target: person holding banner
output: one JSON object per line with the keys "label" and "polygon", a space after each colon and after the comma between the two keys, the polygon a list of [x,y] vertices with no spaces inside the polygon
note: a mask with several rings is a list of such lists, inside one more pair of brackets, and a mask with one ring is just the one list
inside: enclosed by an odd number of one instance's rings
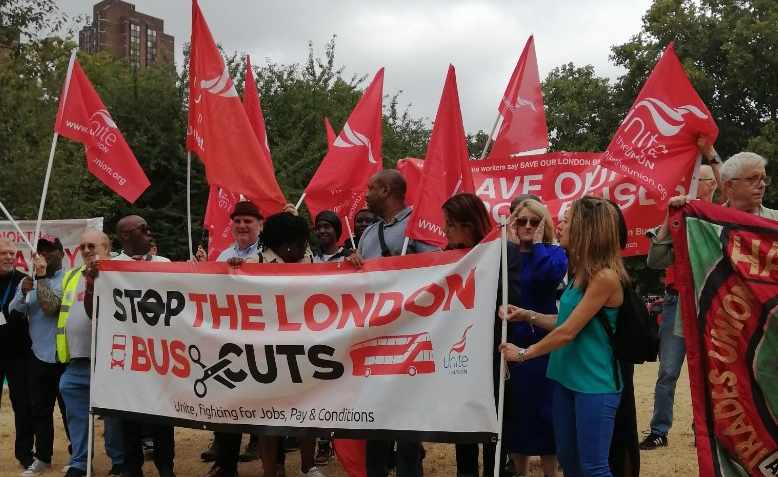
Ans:
{"label": "person holding banner", "polygon": [[[110,240],[105,233],[95,230],[87,230],[82,236],[79,249],[85,265],[69,270],[63,278],[57,326],[56,347],[58,362],[68,364],[60,380],[59,388],[64,400],[73,450],[67,472],[64,477],[76,477],[85,476],[87,467],[90,393],[90,359],[92,348],[92,299],[95,261],[99,259],[110,259]],[[120,419],[107,415],[104,420],[105,427],[104,434],[105,450],[113,463],[108,476],[117,476],[121,474],[124,458]]]}
{"label": "person holding banner", "polygon": [[58,401],[67,434],[67,427],[65,407],[58,389],[60,378],[65,369],[64,364],[57,362],[55,340],[57,320],[58,302],[62,292],[61,285],[64,274],[62,263],[64,256],[64,249],[59,238],[43,233],[37,243],[37,253],[33,259],[33,270],[36,280],[26,277],[20,283],[10,308],[27,316],[32,350],[28,365],[29,395],[33,430],[35,437],[35,458],[22,475],[28,477],[40,475],[51,468],[54,439],[53,413],[55,401]]}
{"label": "person holding banner", "polygon": [[[492,225],[484,203],[475,194],[461,193],[451,196],[442,206],[445,223],[444,231],[448,242],[446,250],[471,248],[481,242],[491,229]],[[478,477],[478,444],[456,444],[457,477]],[[519,273],[520,267],[518,247],[509,241],[508,246],[508,277],[509,303],[517,304],[520,293]],[[489,469],[493,469],[496,446],[493,442],[485,442],[482,447],[483,466],[486,476]],[[500,355],[495,348],[493,363],[494,390],[499,388],[498,381],[500,365]],[[495,320],[494,335],[495,342],[501,341],[501,328],[499,320]],[[501,455],[501,464],[507,463],[507,450],[503,445]],[[508,402],[510,390],[506,389],[503,401]],[[501,465],[501,469],[505,470],[505,465]],[[497,405],[497,397],[494,398]]]}
{"label": "person holding banner", "polygon": [[[252,201],[238,201],[230,214],[231,224],[231,231],[235,242],[220,253],[216,261],[221,262],[227,262],[232,266],[238,266],[247,261],[256,262],[261,251],[260,236],[263,225],[263,217],[258,207]],[[212,445],[200,455],[203,461],[214,460],[214,464],[208,472],[205,477],[224,477],[237,475],[238,460],[247,461],[256,460],[259,439],[256,435],[251,436],[244,453],[240,455],[241,433],[231,433],[215,432]],[[203,258],[206,258],[203,250]]]}
{"label": "person holding banner", "polygon": [[[154,442],[154,463],[158,470],[160,477],[174,477],[174,433],[173,426],[168,425],[146,424],[129,419],[123,419],[122,424],[125,460],[122,477],[143,477],[142,467],[144,460],[142,444],[142,438],[145,431],[151,434]],[[112,260],[140,260],[156,262],[171,262],[167,258],[157,255],[150,255],[150,249],[153,238],[151,228],[143,217],[135,215],[128,215],[119,220],[116,226],[116,232],[123,251]]]}
{"label": "person holding banner", "polygon": [[[665,292],[662,308],[662,320],[659,327],[660,346],[658,374],[654,392],[654,407],[649,431],[639,445],[642,450],[651,450],[669,445],[667,436],[672,424],[673,414],[673,406],[676,384],[681,372],[685,355],[684,337],[675,335],[674,330],[678,309],[678,292],[675,286],[673,266],[669,264],[665,269]],[[647,233],[650,243],[647,265],[651,268],[661,268],[662,262],[672,250],[672,243],[669,226],[669,209],[676,204],[686,201],[686,196],[678,196],[670,199],[667,215],[663,224]],[[702,165],[699,171],[697,196],[700,200],[712,202],[718,184],[713,169],[710,165]]]}
{"label": "person holding banner", "polygon": [[[511,364],[509,368],[511,379],[506,382],[510,390],[511,401],[507,402],[505,443],[510,451],[517,476],[528,475],[528,456],[537,455],[541,457],[544,476],[556,475],[557,462],[552,423],[551,403],[554,384],[546,375],[549,357],[543,356],[521,365]],[[553,314],[557,312],[556,291],[567,271],[568,263],[567,256],[562,248],[554,244],[554,230],[552,218],[547,208],[538,201],[529,198],[517,203],[512,214],[514,233],[517,238],[520,252],[519,257],[520,295],[516,305],[535,312]],[[511,323],[508,330],[508,342],[525,349],[538,342],[547,335],[547,331],[529,323]]]}
{"label": "person holding banner", "polygon": [[317,263],[336,262],[341,261],[351,252],[343,246],[339,246],[337,242],[342,232],[342,225],[340,220],[336,213],[327,209],[318,213],[314,221],[315,227],[315,234],[319,241],[319,245],[313,252],[313,261]]}
{"label": "person holding banner", "polygon": [[587,196],[575,201],[565,216],[561,226],[560,245],[568,250],[570,282],[562,296],[558,315],[539,313],[510,305],[507,310],[500,310],[503,318],[513,321],[522,321],[550,331],[544,338],[526,348],[521,348],[511,343],[501,344],[500,349],[508,361],[521,363],[550,353],[547,376],[555,382],[552,404],[554,434],[558,458],[566,476],[613,477],[609,465],[609,452],[615,417],[621,394],[621,374],[614,366],[615,358],[607,332],[598,316],[603,316],[613,328],[624,298],[623,288],[629,281],[621,256],[618,213],[608,200]]}
{"label": "person holding banner", "polygon": [[21,466],[26,469],[33,463],[33,444],[34,440],[29,403],[29,389],[27,369],[30,353],[30,339],[24,315],[11,309],[10,304],[20,283],[27,276],[14,268],[17,252],[16,243],[4,238],[0,238],[0,387],[7,378],[8,389],[14,415],[15,435],[14,454]]}
{"label": "person holding banner", "polygon": [[[374,175],[369,181],[365,198],[368,208],[380,219],[365,230],[360,239],[357,252],[349,256],[347,260],[357,267],[361,267],[365,259],[401,255],[406,241],[405,231],[413,208],[405,205],[406,182],[400,172],[394,169],[386,169]],[[422,477],[422,446],[419,442],[397,441],[397,477]],[[387,477],[389,459],[394,443],[390,441],[368,440],[366,448],[366,461],[367,477]],[[433,245],[410,239],[406,248],[406,253],[419,253],[440,250]]]}
{"label": "person holding banner", "polygon": [[[259,257],[260,263],[312,263],[313,259],[308,245],[309,229],[308,224],[305,219],[287,211],[270,216],[267,220],[262,235],[262,239],[264,247]],[[263,436],[261,440],[263,468],[264,475],[271,476],[276,476],[279,469],[283,469],[284,461],[284,454],[281,445],[282,438],[277,436]],[[324,475],[314,464],[316,441],[315,437],[298,437],[301,459],[301,477],[324,477]]]}

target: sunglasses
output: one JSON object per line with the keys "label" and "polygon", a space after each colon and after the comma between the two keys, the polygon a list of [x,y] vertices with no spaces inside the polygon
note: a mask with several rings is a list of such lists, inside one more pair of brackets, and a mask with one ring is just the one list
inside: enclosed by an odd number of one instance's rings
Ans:
{"label": "sunglasses", "polygon": [[536,227],[540,224],[541,220],[542,219],[535,218],[521,217],[516,219],[516,224],[520,227],[525,227],[529,224],[532,227]]}

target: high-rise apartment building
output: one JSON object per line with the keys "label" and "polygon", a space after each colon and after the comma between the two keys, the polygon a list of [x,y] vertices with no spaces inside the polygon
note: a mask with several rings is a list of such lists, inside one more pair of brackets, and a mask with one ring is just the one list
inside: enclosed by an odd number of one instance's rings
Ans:
{"label": "high-rise apartment building", "polygon": [[139,68],[154,64],[172,64],[174,56],[174,37],[164,33],[164,20],[135,11],[135,5],[119,0],[103,0],[93,6],[93,23],[79,31],[79,48],[88,52],[109,51],[119,58],[125,58],[134,67]]}

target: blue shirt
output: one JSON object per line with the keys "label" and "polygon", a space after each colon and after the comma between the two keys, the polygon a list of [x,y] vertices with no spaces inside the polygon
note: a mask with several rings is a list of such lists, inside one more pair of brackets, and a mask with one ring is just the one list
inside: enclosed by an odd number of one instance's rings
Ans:
{"label": "blue shirt", "polygon": [[233,243],[233,245],[222,251],[219,255],[216,261],[221,262],[225,262],[232,258],[238,258],[242,259],[253,258],[257,258],[260,252],[259,247],[259,242],[256,241],[245,249],[239,249],[237,242]]}
{"label": "blue shirt", "polygon": [[[599,317],[595,315],[581,330],[573,341],[551,353],[547,371],[547,376],[569,389],[581,393],[591,394],[620,392],[614,379],[614,356],[610,341]],[[556,327],[562,326],[583,298],[584,292],[571,284],[565,290],[561,298]],[[599,313],[604,313],[614,331],[619,308],[603,307]]]}
{"label": "blue shirt", "polygon": [[[58,314],[46,315],[40,307],[37,298],[37,287],[29,291],[26,297],[22,294],[20,282],[10,308],[26,315],[28,319],[29,333],[32,343],[32,351],[38,360],[49,363],[56,363],[56,338]],[[46,281],[49,288],[61,297],[62,291],[62,282],[65,271],[61,269],[54,273],[52,277],[39,280]]]}
{"label": "blue shirt", "polygon": [[[384,225],[384,238],[386,245],[392,256],[397,256],[401,255],[405,239],[405,233],[412,210],[412,207],[407,207],[395,215],[388,223],[381,218],[376,222],[366,228],[361,237],[358,246],[358,250],[361,256],[366,259],[379,257],[383,256],[379,237],[379,227],[382,222]],[[438,247],[424,242],[413,240],[409,240],[406,254],[421,253],[435,251],[440,251]]]}

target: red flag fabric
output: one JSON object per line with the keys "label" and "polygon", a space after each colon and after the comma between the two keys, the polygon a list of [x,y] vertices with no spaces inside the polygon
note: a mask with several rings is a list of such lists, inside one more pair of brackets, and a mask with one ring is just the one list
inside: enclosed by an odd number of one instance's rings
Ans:
{"label": "red flag fabric", "polygon": [[74,59],[69,77],[63,88],[54,129],[59,134],[84,145],[88,171],[111,189],[130,203],[134,203],[137,199],[150,185],[149,181],[119,129],[78,62]]}
{"label": "red flag fabric", "polygon": [[367,473],[366,468],[366,441],[362,440],[348,439],[333,439],[333,445],[337,457],[342,467],[349,477],[366,477]]}
{"label": "red flag fabric", "polygon": [[411,157],[407,157],[397,161],[396,167],[406,181],[406,203],[411,204],[416,204],[418,193],[422,175],[424,161],[421,159]]}
{"label": "red flag fabric", "polygon": [[328,152],[330,152],[336,137],[334,130],[328,118],[324,117],[324,122],[326,133],[328,149]]}
{"label": "red flag fabric", "polygon": [[273,166],[264,117],[261,107],[259,94],[257,90],[249,55],[246,55],[246,62],[244,88],[243,101],[243,105],[252,128],[263,150],[265,159],[267,160],[271,170],[274,170]]}
{"label": "red flag fabric", "polygon": [[234,241],[232,234],[232,221],[229,216],[236,203],[240,201],[240,195],[231,193],[216,186],[211,186],[204,219],[204,226],[208,232],[209,236],[208,251],[208,261],[215,261],[221,252],[232,244]]}
{"label": "red flag fabric", "polygon": [[490,152],[490,156],[503,157],[528,151],[548,148],[548,134],[533,36],[529,36],[518,62],[515,68],[498,109],[502,119],[501,125],[496,135],[494,143]]}
{"label": "red flag fabric", "polygon": [[196,0],[192,4],[192,33],[190,53],[189,106],[187,148],[197,154],[204,164],[209,184],[219,186],[234,193],[242,194],[254,201],[264,214],[272,214],[282,210],[285,200],[276,180],[271,165],[258,141],[226,67]]}
{"label": "red flag fabric", "polygon": [[365,195],[369,178],[382,169],[382,104],[384,71],[382,67],[377,73],[350,115],[339,135],[333,141],[331,147],[305,190],[305,202],[313,218],[322,210],[332,210],[338,215],[344,225],[340,240],[345,240],[348,236],[345,225],[345,217],[352,217],[360,209],[365,207]]}
{"label": "red flag fabric", "polygon": [[455,68],[450,65],[425,158],[419,190],[406,234],[410,238],[443,247],[447,242],[444,230],[444,216],[441,206],[452,195],[463,192],[474,193],[473,180],[469,162],[469,157],[463,125],[456,81]]}
{"label": "red flag fabric", "polygon": [[706,136],[712,144],[718,135],[718,128],[710,112],[690,83],[671,43],[666,49],[651,73],[626,117],[616,132],[603,157],[602,166],[633,178],[640,184],[658,193],[662,201],[669,200],[678,177],[691,177],[699,153],[696,143],[700,135]]}

